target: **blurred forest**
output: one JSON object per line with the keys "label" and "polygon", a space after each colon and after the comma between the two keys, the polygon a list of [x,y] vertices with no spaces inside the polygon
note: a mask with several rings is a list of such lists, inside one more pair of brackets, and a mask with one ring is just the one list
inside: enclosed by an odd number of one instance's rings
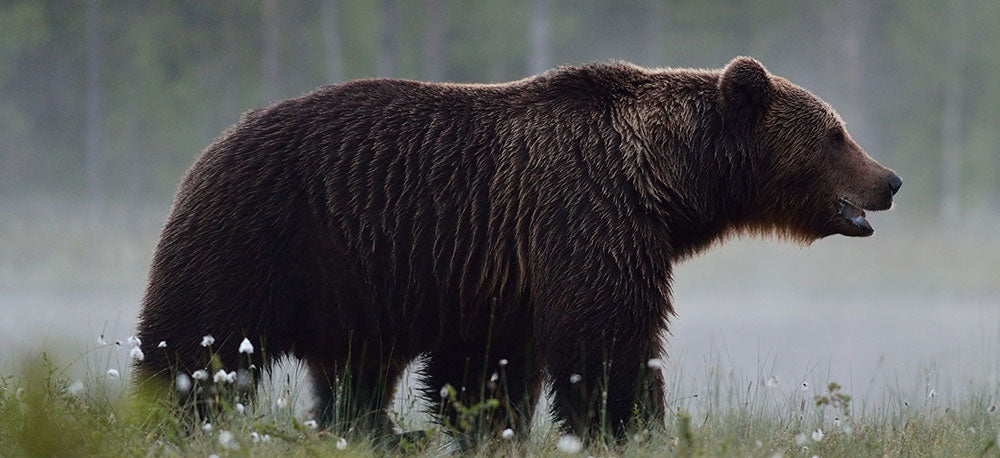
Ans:
{"label": "blurred forest", "polygon": [[99,221],[113,208],[131,212],[152,207],[164,212],[183,173],[198,153],[243,112],[338,81],[377,76],[463,82],[497,82],[521,78],[558,65],[620,59],[651,67],[721,67],[735,55],[753,55],[773,71],[817,93],[838,109],[857,141],[878,159],[905,178],[903,211],[914,218],[946,222],[971,214],[995,214],[1000,208],[1000,7],[996,1],[847,0],[838,2],[771,0],[712,2],[681,0],[582,1],[559,0],[466,1],[462,0],[141,1],[79,0],[4,0],[0,5],[0,202],[37,202],[39,198],[69,202]]}

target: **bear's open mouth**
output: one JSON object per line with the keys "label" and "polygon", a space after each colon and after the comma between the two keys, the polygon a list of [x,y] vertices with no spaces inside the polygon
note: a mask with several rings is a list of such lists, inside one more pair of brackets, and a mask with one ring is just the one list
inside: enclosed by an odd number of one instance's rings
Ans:
{"label": "bear's open mouth", "polygon": [[841,198],[837,201],[836,205],[838,213],[845,219],[855,226],[869,233],[873,233],[874,230],[866,218],[866,214],[864,209],[848,200],[845,198]]}

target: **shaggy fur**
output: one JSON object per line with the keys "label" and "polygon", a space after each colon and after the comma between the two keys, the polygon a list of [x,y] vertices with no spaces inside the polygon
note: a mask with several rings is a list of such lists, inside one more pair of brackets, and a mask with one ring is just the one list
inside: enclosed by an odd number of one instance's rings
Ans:
{"label": "shaggy fur", "polygon": [[439,84],[379,79],[337,84],[248,114],[201,155],[182,183],[154,256],[139,331],[146,357],[138,366],[144,376],[167,378],[174,370],[190,373],[209,364],[200,337],[210,333],[224,368],[246,366],[236,347],[245,336],[259,348],[250,361],[263,369],[281,355],[295,355],[310,366],[324,423],[369,420],[367,425],[386,432],[392,426],[385,413],[401,370],[419,355],[427,357],[422,376],[439,421],[457,425],[457,413],[438,391],[449,384],[466,406],[494,396],[502,403],[477,425],[479,434],[492,434],[510,425],[524,438],[546,374],[551,380],[555,416],[578,436],[608,432],[620,437],[635,418],[660,423],[664,415],[662,375],[646,361],[661,356],[660,338],[673,311],[670,301],[671,264],[733,233],[774,231],[805,241],[832,234],[862,235],[838,214],[840,197],[867,209],[887,208],[895,190],[885,182],[896,175],[874,162],[848,138],[836,113],[812,94],[772,75],[751,58],[737,58],[724,70],[645,69],[624,63],[564,67],[522,81],[493,85]]}

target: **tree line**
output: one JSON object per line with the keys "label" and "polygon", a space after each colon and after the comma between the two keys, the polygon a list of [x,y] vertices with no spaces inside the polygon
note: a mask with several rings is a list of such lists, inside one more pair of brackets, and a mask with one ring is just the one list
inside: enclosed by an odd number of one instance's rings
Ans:
{"label": "tree line", "polygon": [[927,218],[950,222],[967,213],[1000,211],[1000,102],[1000,10],[993,2],[934,2],[891,0],[824,2],[781,0],[714,2],[683,0],[577,1],[559,0],[462,1],[458,0],[139,1],[135,0],[6,0],[0,6],[0,196],[11,199],[39,195],[77,200],[98,218],[111,205],[134,207],[167,204],[180,177],[196,155],[243,112],[338,81],[377,76],[464,82],[493,82],[517,79],[558,65],[621,59],[648,66],[720,67],[735,55],[753,55],[771,70],[808,88],[836,106],[861,146],[905,177],[905,210]]}

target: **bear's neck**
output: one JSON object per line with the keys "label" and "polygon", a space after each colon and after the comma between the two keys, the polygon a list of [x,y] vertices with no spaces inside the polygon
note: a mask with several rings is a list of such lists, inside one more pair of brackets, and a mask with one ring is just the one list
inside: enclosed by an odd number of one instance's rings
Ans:
{"label": "bear's neck", "polygon": [[743,230],[747,224],[756,194],[755,171],[761,169],[752,159],[760,156],[751,135],[741,135],[726,128],[717,105],[715,79],[710,75],[694,75],[690,80],[668,82],[667,90],[657,92],[655,104],[637,108],[654,114],[642,118],[644,130],[651,137],[645,146],[645,151],[638,154],[642,159],[637,169],[638,187],[653,212],[657,214],[675,259],[690,257]]}

